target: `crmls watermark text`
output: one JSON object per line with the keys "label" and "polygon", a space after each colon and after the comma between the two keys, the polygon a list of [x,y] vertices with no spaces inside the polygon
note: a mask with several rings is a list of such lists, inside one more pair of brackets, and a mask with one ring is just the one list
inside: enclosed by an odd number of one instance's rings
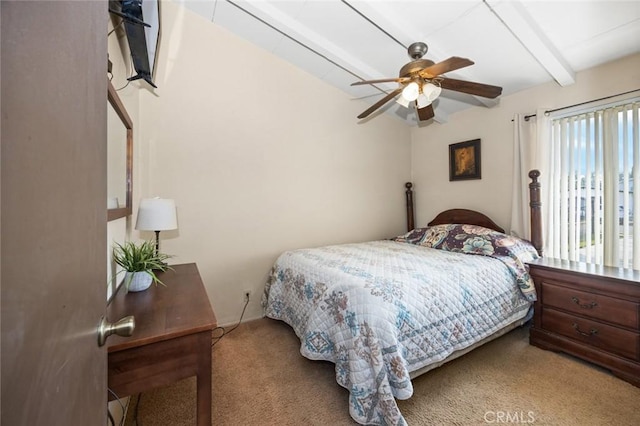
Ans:
{"label": "crmls watermark text", "polygon": [[535,423],[535,413],[531,411],[524,412],[522,411],[487,411],[484,415],[484,421],[487,423],[513,423],[520,424]]}

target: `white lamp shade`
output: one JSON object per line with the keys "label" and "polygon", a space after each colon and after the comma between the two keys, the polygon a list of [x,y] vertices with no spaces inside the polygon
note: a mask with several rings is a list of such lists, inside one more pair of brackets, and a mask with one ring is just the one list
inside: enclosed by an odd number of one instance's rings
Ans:
{"label": "white lamp shade", "polygon": [[177,217],[175,201],[171,199],[151,198],[153,199],[142,199],[139,206],[135,229],[139,230],[154,231],[174,230],[178,228],[177,221]]}
{"label": "white lamp shade", "polygon": [[409,102],[414,101],[418,98],[419,92],[419,87],[417,83],[415,82],[411,82],[404,88],[402,92],[402,96]]}
{"label": "white lamp shade", "polygon": [[435,100],[441,93],[442,90],[441,87],[435,85],[431,83],[427,83],[422,86],[422,92],[425,97],[431,102]]}

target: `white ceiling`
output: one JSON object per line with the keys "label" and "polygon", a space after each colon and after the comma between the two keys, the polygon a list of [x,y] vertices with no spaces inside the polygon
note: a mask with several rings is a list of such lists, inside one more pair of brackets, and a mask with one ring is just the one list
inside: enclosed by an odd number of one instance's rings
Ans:
{"label": "white ceiling", "polygon": [[[394,83],[351,87],[351,83],[362,80],[396,77],[401,66],[410,61],[406,49],[412,42],[423,41],[430,47],[424,58],[438,62],[452,56],[467,57],[476,64],[445,76],[504,87],[502,96],[554,80],[561,86],[574,84],[576,72],[640,51],[640,1],[587,1],[425,0],[381,0],[373,1],[351,0],[176,0],[191,10],[301,68],[345,92],[353,98],[373,104],[398,85]],[[437,122],[446,122],[450,114],[471,107],[492,107],[499,101],[444,90],[440,98],[434,104]],[[415,112],[390,101],[382,110],[400,117],[411,123],[416,123]],[[376,112],[367,119],[375,119]]]}

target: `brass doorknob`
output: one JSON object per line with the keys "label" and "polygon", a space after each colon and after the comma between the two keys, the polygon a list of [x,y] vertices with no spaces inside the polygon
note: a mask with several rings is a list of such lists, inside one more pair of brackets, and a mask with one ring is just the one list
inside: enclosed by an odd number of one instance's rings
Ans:
{"label": "brass doorknob", "polygon": [[131,336],[135,328],[135,320],[133,316],[126,316],[114,323],[109,323],[103,316],[98,327],[98,345],[103,346],[110,335],[115,334],[122,336]]}

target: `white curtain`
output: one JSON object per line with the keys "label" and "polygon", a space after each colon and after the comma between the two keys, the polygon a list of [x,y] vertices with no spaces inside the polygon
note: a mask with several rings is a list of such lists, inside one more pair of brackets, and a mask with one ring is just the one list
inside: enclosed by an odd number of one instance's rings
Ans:
{"label": "white curtain", "polygon": [[[530,224],[529,189],[530,179],[527,174],[533,169],[544,170],[548,162],[549,130],[549,118],[545,116],[544,109],[540,109],[527,120],[520,114],[514,114],[513,155],[512,198],[510,233],[521,238],[531,239]],[[541,185],[541,200],[545,199],[545,194],[549,192],[545,188],[546,177],[543,172],[540,179]],[[542,220],[544,225],[545,202],[542,203],[543,209]]]}

